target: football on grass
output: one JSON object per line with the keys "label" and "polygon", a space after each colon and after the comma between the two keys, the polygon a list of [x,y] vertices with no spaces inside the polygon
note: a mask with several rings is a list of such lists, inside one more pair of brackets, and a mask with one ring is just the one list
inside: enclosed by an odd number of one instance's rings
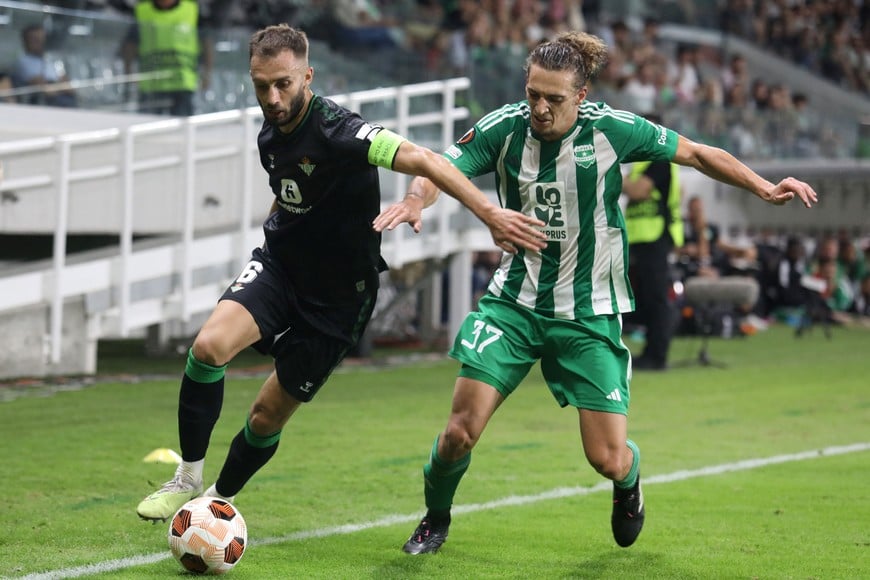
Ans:
{"label": "football on grass", "polygon": [[246,523],[240,512],[230,503],[221,499],[209,497],[201,497],[189,501],[176,512],[171,521],[168,534],[169,546],[173,555],[186,570],[200,574],[223,574],[233,568],[243,556],[247,541]]}

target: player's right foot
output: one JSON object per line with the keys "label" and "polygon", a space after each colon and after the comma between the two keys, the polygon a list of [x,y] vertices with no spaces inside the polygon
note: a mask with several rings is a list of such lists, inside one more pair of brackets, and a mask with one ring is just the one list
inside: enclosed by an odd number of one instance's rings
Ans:
{"label": "player's right foot", "polygon": [[640,533],[645,519],[645,513],[643,496],[639,475],[635,484],[631,489],[621,489],[614,484],[613,488],[612,529],[613,536],[619,546],[626,547],[632,545]]}
{"label": "player's right foot", "polygon": [[218,493],[216,488],[216,484],[212,484],[202,495],[206,497],[213,497],[225,500],[231,503],[235,502],[235,496],[224,496]]}
{"label": "player's right foot", "polygon": [[403,547],[403,551],[409,554],[435,553],[446,540],[448,535],[449,521],[446,523],[434,524],[425,516]]}
{"label": "player's right foot", "polygon": [[187,502],[199,496],[202,492],[203,487],[201,482],[192,482],[179,473],[174,478],[166,483],[159,489],[142,500],[137,507],[137,513],[141,519],[153,521],[159,520],[164,521],[171,517]]}

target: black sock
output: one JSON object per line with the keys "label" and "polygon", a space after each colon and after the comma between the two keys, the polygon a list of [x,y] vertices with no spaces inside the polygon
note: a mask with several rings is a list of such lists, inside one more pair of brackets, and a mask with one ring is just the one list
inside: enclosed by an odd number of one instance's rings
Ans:
{"label": "black sock", "polygon": [[449,526],[451,519],[450,510],[437,510],[429,509],[426,514],[425,518],[434,526]]}
{"label": "black sock", "polygon": [[230,497],[235,496],[255,473],[270,460],[277,450],[280,437],[280,431],[268,436],[258,436],[251,431],[248,423],[236,436],[231,444],[228,454],[216,483],[216,487],[221,494]]}
{"label": "black sock", "polygon": [[224,373],[226,366],[216,367],[201,362],[194,358],[192,348],[188,355],[187,365],[180,387],[178,413],[178,424],[181,453],[184,461],[199,461],[205,457],[212,431],[221,411],[224,391]]}

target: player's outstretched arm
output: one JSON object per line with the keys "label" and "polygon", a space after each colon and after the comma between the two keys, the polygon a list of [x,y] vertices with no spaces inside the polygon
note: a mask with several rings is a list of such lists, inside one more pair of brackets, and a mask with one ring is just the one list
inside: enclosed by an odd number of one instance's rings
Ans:
{"label": "player's outstretched arm", "polygon": [[494,204],[463,174],[445,158],[428,149],[406,141],[398,149],[393,164],[393,170],[427,179],[413,179],[409,192],[403,201],[393,205],[375,219],[373,225],[376,230],[391,229],[401,223],[408,222],[417,232],[421,226],[418,213],[437,199],[438,190],[444,191],[464,205],[489,228],[496,246],[513,254],[520,248],[534,251],[546,248],[546,237],[539,229],[544,225],[540,220],[515,211],[502,208]]}
{"label": "player's outstretched arm", "polygon": [[782,205],[792,200],[796,195],[808,208],[818,201],[818,196],[811,186],[790,176],[774,184],[763,178],[728,152],[718,148],[696,143],[680,135],[676,153],[673,162],[694,168],[715,180],[750,191],[765,201],[777,205]]}

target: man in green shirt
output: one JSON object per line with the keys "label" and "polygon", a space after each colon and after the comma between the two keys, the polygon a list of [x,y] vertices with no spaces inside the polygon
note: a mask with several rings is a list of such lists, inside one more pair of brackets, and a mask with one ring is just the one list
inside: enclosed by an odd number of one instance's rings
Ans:
{"label": "man in green shirt", "polygon": [[[526,100],[500,108],[486,115],[443,154],[468,177],[493,172],[502,205],[540,219],[549,243],[541,250],[504,247],[502,260],[476,310],[467,316],[449,353],[461,363],[446,429],[437,436],[424,471],[426,514],[404,546],[404,551],[415,554],[437,551],[447,537],[454,494],[470,462],[471,452],[492,415],[539,360],[544,378],[559,405],[577,407],[585,457],[600,474],[613,481],[612,533],[619,546],[630,546],[640,533],[645,515],[639,476],[639,449],[627,436],[631,355],[621,339],[622,315],[635,307],[628,276],[628,246],[624,220],[617,201],[622,191],[621,162],[665,160],[697,169],[709,177],[746,190],[777,206],[798,197],[808,208],[818,199],[810,185],[789,177],[774,185],[723,150],[696,143],[634,114],[612,109],[604,103],[586,103],[587,80],[595,76],[607,58],[607,47],[599,38],[582,32],[568,32],[533,48],[526,62]],[[392,229],[406,222],[419,232],[422,209],[435,202],[439,188],[426,179],[414,178],[403,201],[387,208],[372,222],[376,230]]]}

